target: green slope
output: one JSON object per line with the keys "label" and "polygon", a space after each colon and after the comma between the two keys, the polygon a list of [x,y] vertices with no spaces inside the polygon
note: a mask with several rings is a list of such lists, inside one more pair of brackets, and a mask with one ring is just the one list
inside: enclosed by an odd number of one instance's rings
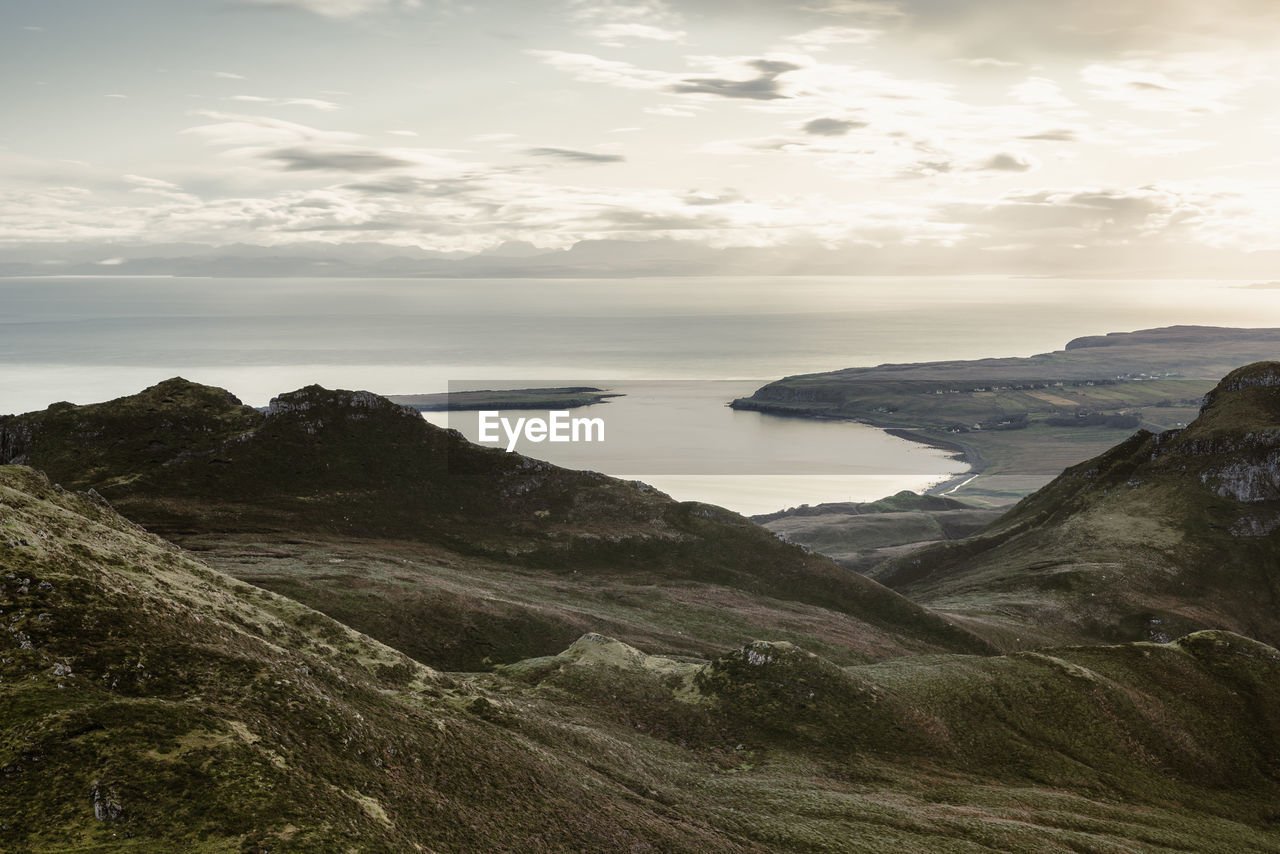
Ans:
{"label": "green slope", "polygon": [[924,603],[957,616],[1011,648],[1051,641],[1165,639],[1199,628],[1224,628],[1272,643],[1280,642],[1280,379],[1280,363],[1262,362],[1233,371],[1209,394],[1200,416],[1185,429],[1155,434],[1142,431],[1098,457],[1071,468],[982,533],[965,541],[928,548],[879,568],[873,575]]}
{"label": "green slope", "polygon": [[905,491],[871,503],[845,502],[807,505],[752,518],[783,539],[803,546],[831,558],[847,568],[866,573],[888,559],[936,542],[963,538],[978,532],[1000,517],[1004,510],[978,507],[941,496],[921,495]]}

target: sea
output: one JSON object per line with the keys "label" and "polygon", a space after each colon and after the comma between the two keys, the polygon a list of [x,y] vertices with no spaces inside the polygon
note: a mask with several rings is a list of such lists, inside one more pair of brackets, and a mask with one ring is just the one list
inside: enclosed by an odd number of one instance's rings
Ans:
{"label": "sea", "polygon": [[943,451],[903,440],[866,425],[785,418],[729,409],[725,403],[781,376],[887,363],[1031,355],[1058,349],[1075,337],[1180,324],[1251,327],[1280,325],[1280,291],[1233,280],[1115,280],[988,277],[749,277],[586,279],[433,279],[70,277],[0,279],[0,414],[41,409],[56,401],[97,402],[129,394],[173,375],[226,388],[250,405],[264,406],[273,395],[311,384],[392,394],[423,394],[465,387],[515,388],[536,385],[591,384],[622,396],[574,412],[602,416],[606,439],[596,448],[524,442],[516,450],[562,464],[649,482],[679,499],[708,501],[745,513],[761,513],[806,503],[873,500],[903,489],[924,490],[961,474],[966,467]]}

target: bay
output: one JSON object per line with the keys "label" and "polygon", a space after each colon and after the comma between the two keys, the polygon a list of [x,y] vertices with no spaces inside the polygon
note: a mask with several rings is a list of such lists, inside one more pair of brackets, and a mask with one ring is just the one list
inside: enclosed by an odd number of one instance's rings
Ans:
{"label": "bay", "polygon": [[[606,405],[634,426],[676,428],[652,445],[653,472],[615,469],[610,474],[644,477],[677,497],[707,500],[745,512],[762,512],[802,502],[874,499],[902,488],[923,489],[963,468],[937,450],[905,442],[860,425],[804,422],[725,410],[725,390],[737,395],[783,375],[882,363],[1029,355],[1060,348],[1073,337],[1178,324],[1267,327],[1280,319],[1280,291],[1243,288],[1238,281],[863,277],[573,280],[497,279],[193,279],[92,277],[0,280],[0,412],[25,412],[62,399],[84,404],[122,396],[174,375],[228,388],[249,404],[264,405],[272,395],[312,383],[398,395],[446,391],[450,382],[569,380],[608,386],[636,384],[629,396]],[[708,450],[728,445],[750,464],[736,474],[705,471]],[[795,460],[796,450],[807,447],[832,465],[826,472]],[[636,391],[647,383],[689,382],[647,395]],[[735,383],[713,391],[709,380]]]}

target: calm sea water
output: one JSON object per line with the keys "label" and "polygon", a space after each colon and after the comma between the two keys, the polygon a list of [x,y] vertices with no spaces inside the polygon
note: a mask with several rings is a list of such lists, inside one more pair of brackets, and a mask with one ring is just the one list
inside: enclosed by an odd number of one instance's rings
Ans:
{"label": "calm sea water", "polygon": [[[1280,291],[1244,289],[1235,281],[1114,281],[978,278],[769,278],[578,280],[119,279],[103,278],[0,279],[0,412],[22,412],[60,400],[87,403],[128,394],[174,374],[228,388],[250,404],[262,405],[275,393],[312,383],[391,394],[444,391],[450,382],[512,378],[633,386],[626,397],[608,405],[611,420],[643,426],[654,438],[650,457],[608,473],[646,478],[680,498],[708,500],[745,512],[760,512],[807,501],[873,499],[903,488],[922,489],[959,469],[947,456],[858,425],[814,423],[727,411],[724,401],[783,375],[889,362],[1029,355],[1059,348],[1073,337],[1183,323],[1230,326],[1280,326]],[[695,464],[728,445],[750,463],[745,474],[709,473]],[[813,470],[813,459],[833,461],[827,474],[787,474]],[[693,381],[682,392],[674,380]]]}

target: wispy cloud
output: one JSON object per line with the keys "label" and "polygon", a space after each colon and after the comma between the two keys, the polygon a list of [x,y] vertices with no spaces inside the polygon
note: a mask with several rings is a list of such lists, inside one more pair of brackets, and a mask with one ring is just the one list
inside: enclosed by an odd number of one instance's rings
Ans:
{"label": "wispy cloud", "polygon": [[664,0],[570,0],[570,17],[578,26],[579,34],[611,47],[620,47],[631,41],[649,41],[683,43],[688,39],[688,33],[681,28],[682,18]]}
{"label": "wispy cloud", "polygon": [[823,14],[873,20],[898,19],[904,17],[905,13],[899,4],[890,0],[814,0],[801,6],[801,10]]}
{"label": "wispy cloud", "polygon": [[400,9],[413,9],[421,6],[420,0],[238,0],[242,5],[254,7],[289,9],[298,10],[335,18],[346,18],[371,13]]}
{"label": "wispy cloud", "polygon": [[588,164],[599,164],[624,162],[626,158],[620,155],[551,147],[538,147],[525,150],[526,154],[537,157],[548,157],[572,162]]}
{"label": "wispy cloud", "polygon": [[1061,86],[1052,79],[1037,76],[1028,78],[1010,88],[1009,95],[1021,103],[1035,105],[1043,107],[1070,107],[1075,106],[1074,102],[1065,94]]}
{"label": "wispy cloud", "polygon": [[1120,103],[1133,109],[1156,112],[1218,114],[1237,108],[1236,97],[1271,74],[1260,57],[1203,53],[1133,58],[1116,62],[1089,64],[1079,75],[1095,97]]}
{"label": "wispy cloud", "polygon": [[334,102],[322,99],[306,98],[280,98],[241,94],[229,96],[225,100],[253,103],[267,104],[279,106],[298,106],[326,112],[340,110],[341,106]]}
{"label": "wispy cloud", "polygon": [[198,125],[187,129],[182,133],[200,137],[212,145],[234,149],[247,147],[282,146],[304,141],[340,145],[349,143],[360,138],[360,134],[342,131],[323,130],[292,122],[268,117],[199,110],[192,114],[197,117],[211,120],[211,124]]}
{"label": "wispy cloud", "polygon": [[823,52],[835,46],[869,44],[882,34],[879,30],[858,27],[836,26],[832,25],[811,30],[788,37],[784,40],[789,44],[799,49],[814,52]]}
{"label": "wispy cloud", "polygon": [[609,85],[632,89],[657,89],[671,84],[675,78],[671,74],[645,69],[624,61],[603,59],[594,55],[551,50],[528,50],[528,54],[556,69],[567,73],[578,81]]}
{"label": "wispy cloud", "polygon": [[609,47],[622,47],[627,41],[636,40],[682,43],[687,40],[688,34],[682,30],[673,30],[651,25],[638,23],[612,23],[591,27],[585,34]]}

